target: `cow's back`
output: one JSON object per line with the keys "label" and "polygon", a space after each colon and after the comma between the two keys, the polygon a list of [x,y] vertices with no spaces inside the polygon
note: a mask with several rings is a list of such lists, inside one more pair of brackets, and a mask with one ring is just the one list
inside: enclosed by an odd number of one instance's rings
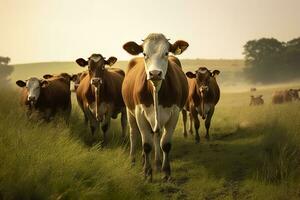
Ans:
{"label": "cow's back", "polygon": [[37,102],[37,106],[45,107],[50,108],[68,108],[71,104],[71,93],[69,84],[63,79],[65,78],[60,78],[56,79],[48,80],[48,84],[46,88],[41,87],[41,91],[40,96]]}

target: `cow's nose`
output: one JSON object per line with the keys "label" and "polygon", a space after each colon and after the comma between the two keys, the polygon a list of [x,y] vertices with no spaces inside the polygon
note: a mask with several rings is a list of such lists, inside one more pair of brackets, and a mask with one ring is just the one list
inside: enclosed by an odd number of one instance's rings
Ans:
{"label": "cow's nose", "polygon": [[96,86],[101,84],[102,82],[103,81],[99,78],[94,78],[91,80],[91,84]]}
{"label": "cow's nose", "polygon": [[158,70],[153,70],[149,72],[150,78],[150,80],[162,80],[162,71]]}
{"label": "cow's nose", "polygon": [[35,101],[35,97],[33,96],[29,96],[28,99],[28,101]]}
{"label": "cow's nose", "polygon": [[200,87],[200,92],[207,92],[208,90],[208,86],[204,86]]}

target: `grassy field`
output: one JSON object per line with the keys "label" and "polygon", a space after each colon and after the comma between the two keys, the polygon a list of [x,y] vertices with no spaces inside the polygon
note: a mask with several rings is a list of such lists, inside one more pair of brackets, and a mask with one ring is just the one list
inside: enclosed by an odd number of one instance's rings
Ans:
{"label": "grassy field", "polygon": [[[218,104],[212,121],[210,142],[204,139],[204,127],[201,121],[201,144],[195,144],[194,137],[190,135],[187,139],[183,139],[181,118],[179,121],[174,135],[171,156],[171,162],[173,181],[168,183],[163,183],[160,179],[160,173],[155,173],[153,183],[144,183],[142,176],[142,167],[140,162],[134,167],[130,167],[128,138],[124,141],[120,139],[120,120],[114,120],[109,135],[109,146],[103,149],[98,145],[89,146],[92,140],[96,140],[102,137],[98,135],[92,138],[87,128],[83,124],[82,115],[74,101],[71,123],[68,127],[60,118],[48,124],[41,122],[28,122],[18,103],[17,94],[17,89],[14,85],[9,89],[2,89],[0,103],[0,199],[181,199],[300,199],[300,101],[282,105],[272,105],[270,99],[272,91],[279,88],[300,87],[299,82],[279,85],[259,86],[256,94],[263,94],[266,103],[262,106],[254,107],[248,106],[250,92],[247,92],[250,84],[243,88],[237,85],[235,91],[231,74],[240,72],[239,64],[234,65],[229,61],[227,65],[219,65],[222,73],[219,77],[220,82],[230,85],[225,86]],[[10,80],[26,78],[33,75],[40,76],[50,71],[54,73],[63,71],[72,72],[80,71],[80,68],[71,63],[59,63],[30,65],[28,68],[23,65],[16,66]],[[183,65],[192,70],[198,65],[200,61],[185,60]]]}

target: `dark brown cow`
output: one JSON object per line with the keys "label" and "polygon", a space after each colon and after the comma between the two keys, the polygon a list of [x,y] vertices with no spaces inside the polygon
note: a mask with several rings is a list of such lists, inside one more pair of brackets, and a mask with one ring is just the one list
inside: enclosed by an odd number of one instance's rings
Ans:
{"label": "dark brown cow", "polygon": [[92,54],[87,61],[82,58],[76,60],[77,64],[82,67],[88,66],[88,72],[86,76],[81,80],[78,87],[76,91],[77,99],[78,103],[82,110],[84,114],[86,123],[89,121],[92,134],[93,134],[97,131],[100,124],[103,132],[103,144],[106,144],[107,140],[107,132],[109,128],[111,118],[117,118],[117,114],[121,112],[122,135],[125,136],[127,124],[126,109],[122,98],[121,91],[122,84],[124,77],[125,73],[121,70],[112,69],[112,70],[104,68],[106,64],[107,65],[112,66],[118,59],[114,57],[110,57],[107,61],[103,56],[99,54]]}
{"label": "dark brown cow", "polygon": [[28,112],[29,116],[36,110],[44,119],[48,120],[52,117],[59,111],[63,111],[66,115],[66,119],[68,120],[71,112],[71,96],[70,87],[68,83],[64,77],[60,77],[55,79],[47,80],[42,80],[34,77],[25,81],[19,80],[16,83],[18,86],[23,88],[21,95],[21,104],[24,105],[28,108]]}
{"label": "dark brown cow", "polygon": [[[206,67],[200,67],[195,73],[191,72],[187,72],[186,74],[188,78],[189,90],[189,94],[188,99],[186,103],[185,110],[190,112],[190,119],[191,117],[190,126],[190,132],[192,132],[191,126],[194,121],[194,127],[196,131],[195,139],[197,144],[200,140],[200,138],[198,130],[200,126],[200,122],[198,118],[198,114],[205,120],[206,134],[206,138],[209,139],[209,130],[211,122],[211,119],[214,113],[215,107],[219,100],[220,96],[220,91],[219,87],[215,78],[220,72],[219,70],[214,70],[213,72],[209,71]],[[183,111],[184,136],[187,136],[186,127],[186,123],[187,119],[185,111]]]}
{"label": "dark brown cow", "polygon": [[[135,155],[137,139],[138,134],[141,133],[144,159],[144,170],[145,178],[152,180],[152,169],[150,159],[150,155],[154,142],[156,169],[162,168],[165,180],[169,180],[171,173],[169,155],[171,148],[171,139],[178,120],[179,113],[183,107],[186,101],[188,93],[188,89],[187,80],[180,66],[180,61],[176,58],[168,55],[170,52],[176,55],[181,54],[188,46],[187,42],[180,40],[171,45],[163,34],[150,34],[140,46],[134,42],[128,42],[123,47],[127,52],[133,55],[137,55],[143,53],[144,57],[133,58],[129,63],[127,71],[122,88],[122,93],[124,101],[128,109],[127,111],[130,127],[130,155],[133,163],[135,160]],[[163,152],[163,162],[161,165],[161,149]]]}
{"label": "dark brown cow", "polygon": [[281,104],[287,102],[291,102],[292,100],[292,96],[289,90],[284,90],[282,91],[275,91],[272,95],[272,103],[275,104]]}
{"label": "dark brown cow", "polygon": [[264,95],[260,95],[256,97],[252,95],[250,97],[250,105],[249,103],[250,106],[263,105],[264,103],[264,101],[262,97]]}

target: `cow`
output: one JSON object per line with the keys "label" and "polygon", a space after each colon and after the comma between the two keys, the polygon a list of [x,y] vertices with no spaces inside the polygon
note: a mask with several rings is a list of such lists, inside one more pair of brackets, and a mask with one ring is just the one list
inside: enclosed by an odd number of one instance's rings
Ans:
{"label": "cow", "polygon": [[[200,126],[200,122],[198,118],[199,114],[205,122],[206,132],[206,138],[209,139],[209,130],[211,122],[212,117],[214,113],[215,107],[219,100],[220,96],[220,90],[216,80],[216,76],[221,72],[218,70],[213,70],[212,72],[205,67],[199,67],[195,73],[189,71],[185,74],[188,77],[189,93],[187,101],[184,109],[190,113],[190,131],[192,134],[192,128],[191,126],[193,122],[196,133],[195,138],[196,143],[200,143],[200,138],[198,130]],[[185,111],[183,112],[184,135],[186,138],[186,124],[187,119]]]}
{"label": "cow", "polygon": [[262,97],[264,95],[260,95],[256,97],[252,95],[250,97],[250,105],[249,103],[250,106],[263,105],[264,103],[264,101]]}
{"label": "cow", "polygon": [[300,100],[299,95],[300,89],[289,89],[289,93],[291,96],[293,101]]}
{"label": "cow", "polygon": [[106,65],[112,66],[118,59],[114,57],[110,57],[107,61],[101,54],[92,54],[87,60],[80,58],[77,59],[76,62],[79,66],[84,67],[88,66],[88,72],[85,77],[81,80],[77,89],[76,90],[76,94],[78,103],[84,114],[86,125],[89,121],[90,128],[92,135],[99,129],[100,123],[103,134],[103,145],[107,145],[107,131],[109,130],[111,118],[116,119],[119,113],[121,113],[121,118],[122,134],[123,138],[126,134],[127,124],[126,108],[122,98],[121,89],[124,78],[124,71],[120,70],[105,68]]}
{"label": "cow", "polygon": [[84,72],[80,72],[76,74],[73,74],[72,76],[72,80],[74,83],[74,89],[72,91],[76,92],[77,89],[81,80],[88,74],[88,71],[82,71]]}
{"label": "cow", "polygon": [[17,85],[22,88],[21,97],[21,104],[27,107],[27,114],[29,117],[34,113],[38,113],[44,120],[49,121],[59,111],[65,112],[65,117],[68,123],[71,111],[71,94],[69,85],[66,81],[65,78],[61,77],[55,79],[47,80],[41,79],[34,77],[32,77],[25,81],[20,80],[16,81]]}
{"label": "cow", "polygon": [[[170,180],[171,176],[171,172],[169,154],[171,149],[172,143],[171,139],[178,120],[179,113],[182,109],[186,101],[188,93],[188,87],[187,80],[183,71],[182,71],[180,62],[176,57],[168,55],[171,53],[175,55],[179,55],[186,50],[189,44],[183,40],[179,40],[172,44],[169,41],[163,34],[157,33],[152,33],[145,38],[141,44],[131,41],[124,44],[123,49],[132,55],[143,54],[143,57],[137,57],[132,59],[128,64],[127,71],[122,88],[122,93],[125,104],[127,108],[127,114],[130,127],[130,155],[132,164],[135,164],[135,155],[137,139],[138,134],[141,133],[144,164],[144,172],[145,180],[152,181],[152,168],[150,160],[150,154],[154,145],[156,170],[162,170],[163,174],[163,180]],[[161,163],[161,149],[163,152],[163,160]]]}
{"label": "cow", "polygon": [[272,95],[272,103],[275,104],[281,104],[287,102],[291,102],[293,100],[292,97],[291,92],[288,90],[284,90],[280,91],[275,91]]}
{"label": "cow", "polygon": [[12,60],[8,57],[4,57],[0,56],[0,65],[8,65],[8,63]]}
{"label": "cow", "polygon": [[43,75],[43,78],[47,80],[54,80],[59,79],[64,80],[66,84],[70,87],[70,85],[71,81],[75,80],[76,76],[74,75],[70,75],[67,73],[61,73],[56,75],[54,74],[47,74]]}
{"label": "cow", "polygon": [[251,89],[250,87],[250,92],[254,92],[258,90],[254,87],[252,87]]}

